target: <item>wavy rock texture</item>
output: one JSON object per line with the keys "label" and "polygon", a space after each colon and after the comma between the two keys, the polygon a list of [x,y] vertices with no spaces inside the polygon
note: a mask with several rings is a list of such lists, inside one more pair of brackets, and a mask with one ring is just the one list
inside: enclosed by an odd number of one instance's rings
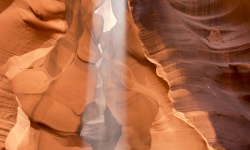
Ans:
{"label": "wavy rock texture", "polygon": [[1,60],[0,64],[1,68],[0,75],[1,73],[1,81],[0,96],[1,94],[0,103],[1,110],[0,117],[0,148],[3,149],[5,140],[11,128],[15,125],[17,113],[17,103],[13,94],[12,95],[10,84],[4,76],[7,67],[5,64],[9,57],[16,55],[21,55],[33,50],[37,48],[47,47],[53,45],[56,41],[58,39],[58,35],[50,32],[44,32],[32,29],[27,24],[23,22],[20,16],[17,11],[16,7],[13,2],[14,1],[9,0],[5,0],[0,2],[0,20],[1,24],[0,37],[1,44],[0,49],[0,54]]}
{"label": "wavy rock texture", "polygon": [[231,1],[215,0],[211,1],[205,0],[198,1],[194,0],[159,0],[149,1],[131,0],[130,4],[142,44],[145,46],[145,52],[149,60],[157,65],[157,74],[169,83],[169,97],[172,104],[174,115],[183,120],[195,128],[212,147],[216,149],[249,149],[250,144],[249,135],[250,126],[249,99],[250,82],[249,57],[249,46],[250,42],[249,33],[249,27],[250,19],[248,15],[249,12],[250,2],[245,0],[235,1]]}
{"label": "wavy rock texture", "polygon": [[[110,1],[98,0],[94,1],[84,0],[6,0],[0,2],[0,45],[1,55],[0,114],[0,148],[4,149],[4,142],[8,135],[5,148],[23,150],[91,150],[125,150],[129,149],[144,150],[160,150],[164,149],[177,150],[189,149],[194,150],[224,150],[245,150],[250,148],[249,132],[250,128],[249,99],[250,66],[249,62],[249,21],[248,10],[250,3],[246,0],[235,1],[231,0],[129,0]],[[114,15],[108,17],[112,7]],[[19,99],[18,111],[15,96]],[[116,21],[111,21],[115,17]]]}
{"label": "wavy rock texture", "polygon": [[[156,69],[154,65],[149,62],[144,55],[139,39],[137,35],[137,31],[134,25],[132,16],[127,9],[123,10],[119,9],[122,4],[122,1],[117,1],[112,3],[113,8],[116,18],[122,18],[124,13],[126,20],[121,19],[117,19],[117,23],[111,31],[110,36],[113,42],[103,51],[103,61],[99,69],[100,73],[103,78],[103,90],[108,106],[116,119],[122,126],[122,134],[117,144],[116,149],[150,149],[154,150],[167,149],[207,149],[206,143],[195,130],[184,122],[173,115],[171,103],[167,95],[169,88],[167,82],[157,76],[155,72]],[[122,27],[125,23],[125,39],[121,35]]]}

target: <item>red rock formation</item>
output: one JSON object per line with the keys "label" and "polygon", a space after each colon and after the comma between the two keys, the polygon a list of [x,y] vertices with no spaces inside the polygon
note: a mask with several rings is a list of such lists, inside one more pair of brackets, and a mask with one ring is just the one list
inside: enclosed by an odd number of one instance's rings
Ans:
{"label": "red rock formation", "polygon": [[248,10],[250,3],[244,0],[238,1],[224,1],[220,0],[208,1],[190,1],[186,0],[182,1],[163,0],[159,1],[145,1],[131,0],[130,4],[140,37],[142,42],[145,47],[145,52],[149,60],[157,65],[157,74],[169,83],[169,95],[172,105],[174,114],[196,129],[211,146],[216,149],[248,149],[250,141],[248,137],[250,119],[249,112],[249,67],[249,44],[250,40],[249,35],[249,23]]}
{"label": "red rock formation", "polygon": [[[246,15],[250,4],[247,0],[236,1],[208,0],[197,1],[189,0],[132,0],[128,1],[122,0],[109,2],[104,0],[89,1],[85,0],[44,0],[7,0],[0,3],[0,47],[1,64],[0,105],[2,109],[0,115],[0,149],[4,144],[7,135],[6,148],[23,150],[30,149],[54,150],[117,149],[160,150],[164,149],[179,150],[188,149],[197,150],[216,149],[243,150],[248,149],[250,144],[248,133],[250,128],[249,101],[249,41],[249,24],[250,18]],[[112,21],[111,7],[118,22]],[[18,116],[16,111],[17,106],[15,95],[19,101]]]}

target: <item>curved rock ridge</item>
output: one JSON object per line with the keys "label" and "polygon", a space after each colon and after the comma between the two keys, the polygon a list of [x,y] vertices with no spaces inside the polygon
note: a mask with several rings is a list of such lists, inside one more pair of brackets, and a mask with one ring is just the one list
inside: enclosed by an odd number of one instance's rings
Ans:
{"label": "curved rock ridge", "polygon": [[18,105],[15,99],[15,95],[12,93],[10,85],[6,77],[5,78],[5,73],[8,67],[6,63],[9,58],[15,55],[19,56],[38,48],[42,48],[52,46],[58,40],[61,35],[56,33],[39,31],[32,28],[26,24],[20,16],[17,10],[17,7],[22,7],[16,1],[10,0],[0,1],[0,28],[1,26],[0,35],[1,44],[0,49],[0,55],[1,59],[0,64],[0,75],[1,73],[0,80],[1,80],[0,87],[0,108],[1,106],[0,121],[0,147],[2,150],[5,146],[5,140],[11,128],[15,125],[17,116],[17,107]]}
{"label": "curved rock ridge", "polygon": [[197,1],[179,0],[175,1],[161,0],[147,1],[131,0],[130,5],[135,23],[137,27],[141,41],[145,49],[145,53],[148,59],[157,65],[157,74],[165,80],[169,85],[169,91],[168,96],[171,101],[174,115],[188,123],[198,131],[213,149],[228,149],[232,150],[237,149],[248,149],[250,142],[248,136],[250,119],[249,110],[249,79],[250,72],[248,67],[250,62],[249,55],[249,25],[250,19],[248,15],[249,2],[244,0],[238,1],[224,1],[220,0],[208,1]]}
{"label": "curved rock ridge", "polygon": [[[97,70],[94,64],[100,59],[101,55],[97,45],[98,45],[103,29],[103,20],[100,15],[94,14],[94,10],[99,6],[99,2],[93,1],[65,1],[66,15],[62,19],[62,11],[57,12],[55,16],[55,12],[51,12],[45,9],[44,1],[15,1],[4,11],[2,16],[6,15],[8,9],[11,11],[16,11],[19,15],[16,21],[27,25],[23,28],[28,28],[31,32],[38,31],[44,31],[49,34],[54,36],[56,42],[46,45],[53,47],[43,48],[30,47],[30,52],[26,53],[20,50],[25,55],[9,57],[7,63],[3,66],[5,74],[11,85],[11,90],[18,98],[23,111],[32,122],[31,127],[26,127],[28,130],[27,134],[20,136],[18,126],[26,121],[24,118],[18,119],[16,124],[11,131],[5,144],[7,149],[42,149],[46,150],[63,149],[93,149],[77,134],[83,125],[88,127],[86,123],[103,115],[104,109],[97,106],[98,102],[94,103],[96,93],[97,79]],[[119,136],[119,125],[115,122],[110,113],[105,113],[105,119],[110,121],[111,125],[107,124],[107,128],[103,131],[110,133],[112,127],[116,126],[118,129],[115,134],[107,135],[107,140],[111,139],[110,148],[114,147],[117,140],[111,136]],[[64,35],[56,34],[58,31],[65,32],[56,27],[62,22],[67,23],[68,27],[67,31]],[[112,24],[106,23],[106,30],[112,27]],[[14,146],[12,141],[18,141],[19,145]],[[2,47],[10,50],[4,43]],[[95,113],[98,109],[98,117]],[[59,17],[57,21],[54,17]],[[100,124],[105,124],[102,120]],[[98,125],[95,129],[99,129]],[[13,43],[18,45],[18,42]]]}
{"label": "curved rock ridge", "polygon": [[0,2],[0,48],[1,52],[0,73],[0,136],[0,149],[17,150],[123,150],[131,149],[142,150],[182,150],[186,149],[195,150],[244,150],[249,149],[250,142],[248,134],[250,129],[249,97],[250,67],[249,50],[250,36],[248,10],[250,3],[246,0],[234,1],[212,0],[121,0],[117,1],[101,0],[7,0]]}
{"label": "curved rock ridge", "polygon": [[[112,37],[114,42],[110,43],[103,53],[103,62],[102,62],[99,70],[103,79],[103,88],[105,97],[107,101],[107,105],[111,110],[118,123],[122,125],[122,134],[117,144],[117,149],[159,149],[199,149],[207,149],[207,145],[198,132],[181,120],[173,115],[171,103],[167,94],[169,89],[167,83],[156,75],[155,66],[148,61],[144,55],[137,31],[134,25],[133,18],[128,9],[123,10],[117,9],[124,1],[117,1],[112,3],[114,14],[117,18],[117,24],[111,31],[110,36]],[[125,36],[121,37],[119,34],[122,29],[123,22],[125,25]],[[125,14],[125,22],[122,18],[121,14]],[[183,137],[181,141],[179,141],[179,137]]]}

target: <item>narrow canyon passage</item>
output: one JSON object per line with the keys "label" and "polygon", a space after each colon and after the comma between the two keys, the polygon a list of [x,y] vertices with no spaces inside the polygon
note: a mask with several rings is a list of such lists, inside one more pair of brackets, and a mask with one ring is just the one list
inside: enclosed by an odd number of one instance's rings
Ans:
{"label": "narrow canyon passage", "polygon": [[248,15],[250,4],[247,0],[234,1],[212,0],[118,0],[13,0],[5,0],[0,3],[0,48],[1,52],[0,71],[0,123],[0,149],[13,150],[162,150],[246,150],[250,148],[249,132],[250,128],[249,91],[250,87],[249,54],[249,25],[250,19]]}

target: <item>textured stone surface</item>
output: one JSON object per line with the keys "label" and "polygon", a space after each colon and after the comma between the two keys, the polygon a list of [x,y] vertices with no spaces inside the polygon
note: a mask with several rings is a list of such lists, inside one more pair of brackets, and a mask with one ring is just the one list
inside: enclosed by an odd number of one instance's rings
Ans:
{"label": "textured stone surface", "polygon": [[249,55],[249,45],[250,41],[249,34],[249,23],[250,19],[248,15],[250,4],[247,0],[233,1],[214,0],[212,1],[204,0],[200,1],[192,0],[176,0],[146,1],[132,0],[130,3],[142,43],[145,47],[145,52],[150,61],[157,65],[157,74],[162,77],[169,83],[169,97],[172,103],[174,115],[180,118],[192,126],[207,140],[210,145],[216,149],[248,149],[250,142],[248,136],[250,119],[249,108],[249,79],[250,71],[248,67],[250,62]]}
{"label": "textured stone surface", "polygon": [[[57,149],[64,150],[113,150],[133,149],[144,150],[160,150],[164,149],[177,150],[189,149],[196,150],[224,150],[245,150],[250,148],[249,134],[250,126],[250,106],[249,99],[250,85],[250,57],[249,48],[250,40],[249,13],[250,3],[246,0],[138,0],[101,1],[77,0],[2,0],[0,4],[0,107],[0,149],[4,149],[5,140],[8,135],[7,148],[13,150],[17,147],[21,150],[53,150]],[[19,107],[15,97],[19,99]],[[110,14],[112,8],[114,14]],[[23,128],[26,132],[20,132]]]}

